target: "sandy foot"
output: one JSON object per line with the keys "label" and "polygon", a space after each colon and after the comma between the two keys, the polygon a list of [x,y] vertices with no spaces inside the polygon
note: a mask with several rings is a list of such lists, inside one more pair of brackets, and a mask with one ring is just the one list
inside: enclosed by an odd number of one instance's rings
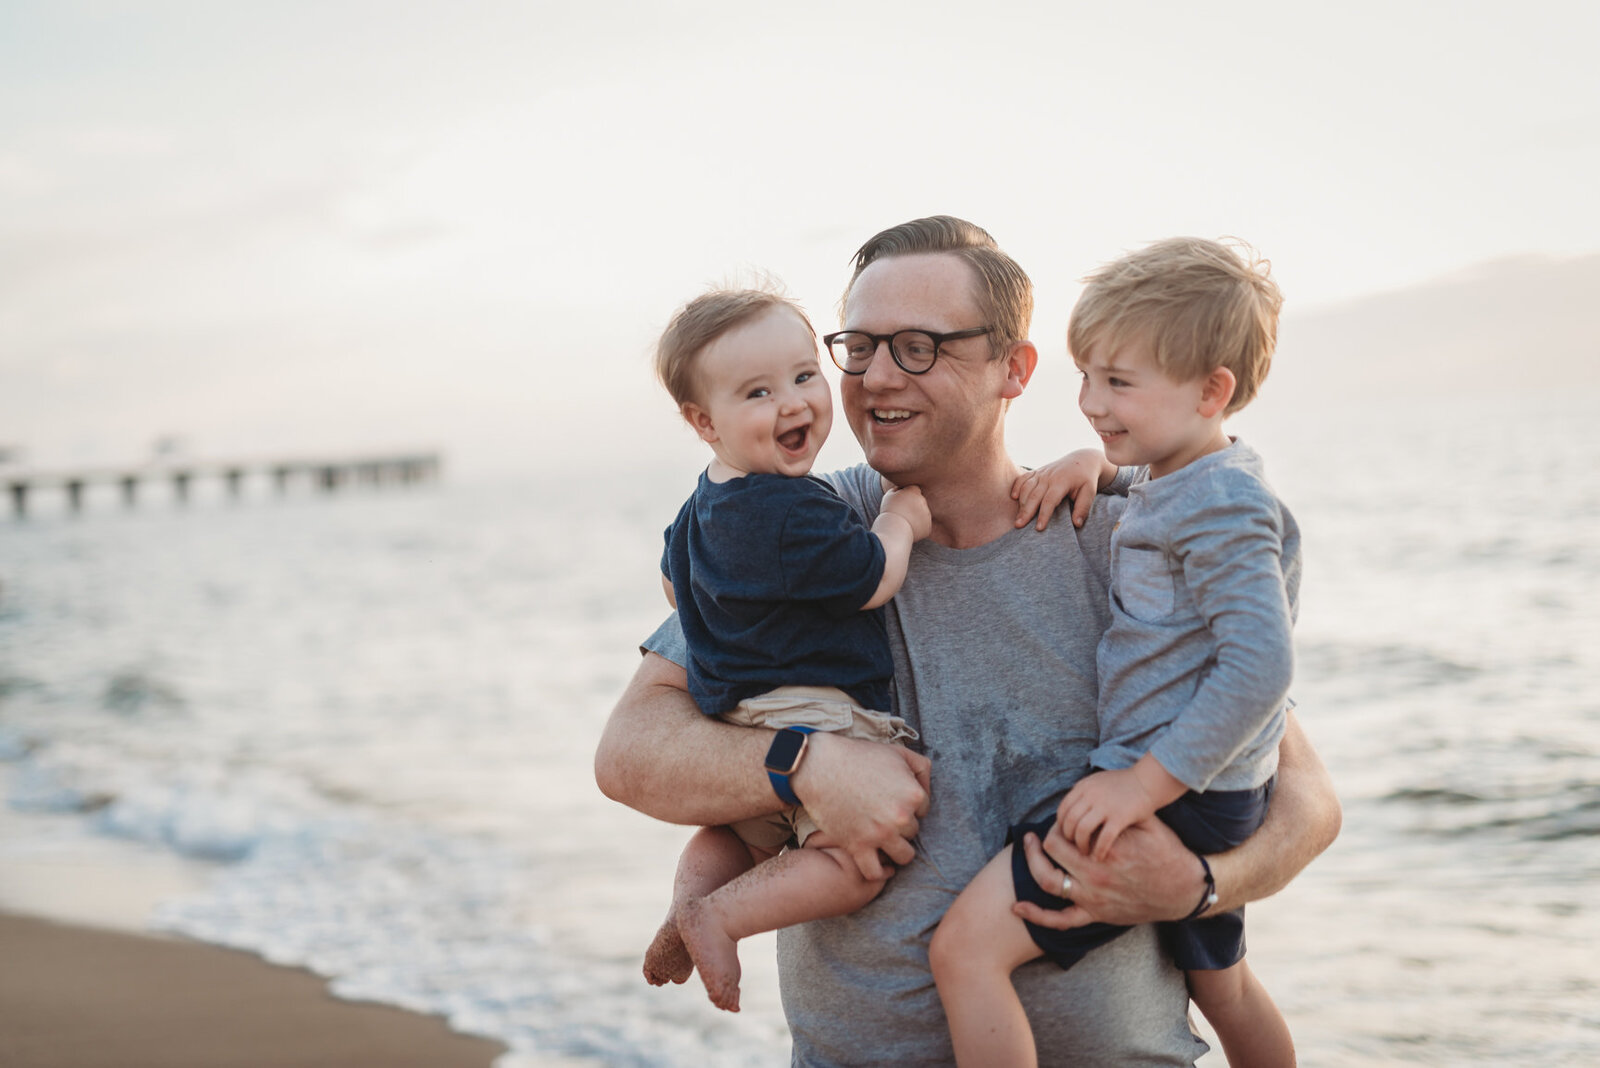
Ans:
{"label": "sandy foot", "polygon": [[645,955],[643,969],[644,976],[651,985],[659,986],[668,983],[683,984],[693,972],[694,963],[679,933],[675,908],[660,927]]}
{"label": "sandy foot", "polygon": [[678,911],[677,924],[679,935],[701,977],[711,1001],[719,1008],[732,1012],[739,1011],[739,982],[741,970],[737,954],[737,943],[725,931],[702,899],[685,903]]}

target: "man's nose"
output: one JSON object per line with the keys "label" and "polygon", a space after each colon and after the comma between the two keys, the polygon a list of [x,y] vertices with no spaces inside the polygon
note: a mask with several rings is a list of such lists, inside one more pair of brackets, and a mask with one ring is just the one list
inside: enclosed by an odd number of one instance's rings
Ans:
{"label": "man's nose", "polygon": [[875,344],[873,357],[862,377],[865,387],[874,391],[891,388],[899,384],[904,373],[894,360],[889,339],[880,339]]}

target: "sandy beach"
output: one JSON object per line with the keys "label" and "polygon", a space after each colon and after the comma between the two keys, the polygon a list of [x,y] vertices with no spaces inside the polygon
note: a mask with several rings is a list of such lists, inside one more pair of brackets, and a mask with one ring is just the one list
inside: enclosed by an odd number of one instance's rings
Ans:
{"label": "sandy beach", "polygon": [[442,1020],[382,1006],[333,999],[320,979],[306,971],[272,966],[250,955],[174,938],[153,937],[0,913],[0,1063],[17,1068],[187,1068],[289,1066],[419,1068],[487,1068],[505,1048],[495,1042],[453,1034]]}
{"label": "sandy beach", "polygon": [[[233,1066],[351,1068],[487,1068],[505,1048],[497,1042],[454,1034],[441,1018],[332,997],[324,980],[304,969],[273,966],[254,955],[150,931],[149,918],[158,901],[197,890],[209,873],[209,867],[130,843],[86,834],[65,814],[19,815],[0,804],[0,1064],[12,1068],[227,1068]],[[0,798],[8,792],[8,777],[0,767]]]}

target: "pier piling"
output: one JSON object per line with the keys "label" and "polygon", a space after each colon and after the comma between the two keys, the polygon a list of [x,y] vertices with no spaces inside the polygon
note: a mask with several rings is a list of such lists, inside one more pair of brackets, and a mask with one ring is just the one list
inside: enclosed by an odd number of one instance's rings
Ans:
{"label": "pier piling", "polygon": [[292,481],[302,479],[321,495],[330,495],[350,486],[377,488],[389,485],[409,486],[434,479],[439,475],[441,459],[437,453],[409,453],[396,455],[258,461],[186,462],[181,466],[156,463],[143,470],[116,469],[63,471],[8,471],[0,477],[10,498],[12,514],[18,519],[26,518],[38,489],[60,488],[68,511],[78,515],[84,508],[87,488],[96,483],[117,485],[124,508],[135,508],[140,485],[146,481],[170,480],[174,502],[188,505],[196,481],[207,478],[219,479],[229,500],[242,500],[246,480],[257,474],[270,482],[276,495],[287,495]]}

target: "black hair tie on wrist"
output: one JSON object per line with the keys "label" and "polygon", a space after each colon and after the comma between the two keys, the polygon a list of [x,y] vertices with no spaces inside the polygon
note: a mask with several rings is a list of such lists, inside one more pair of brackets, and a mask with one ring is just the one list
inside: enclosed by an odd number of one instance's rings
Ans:
{"label": "black hair tie on wrist", "polygon": [[1197,855],[1202,866],[1205,882],[1205,889],[1199,903],[1189,915],[1185,917],[1183,922],[1187,922],[1198,918],[1208,909],[1218,902],[1215,880],[1209,864],[1205,856]]}

